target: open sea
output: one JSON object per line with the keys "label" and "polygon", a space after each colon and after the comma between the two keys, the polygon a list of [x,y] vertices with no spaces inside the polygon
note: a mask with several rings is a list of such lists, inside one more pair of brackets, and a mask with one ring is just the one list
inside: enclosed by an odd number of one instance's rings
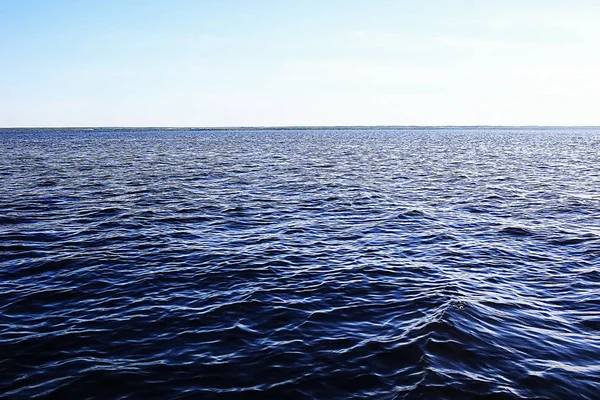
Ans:
{"label": "open sea", "polygon": [[518,399],[600,399],[600,128],[372,128],[226,129],[0,129],[0,397],[8,399]]}

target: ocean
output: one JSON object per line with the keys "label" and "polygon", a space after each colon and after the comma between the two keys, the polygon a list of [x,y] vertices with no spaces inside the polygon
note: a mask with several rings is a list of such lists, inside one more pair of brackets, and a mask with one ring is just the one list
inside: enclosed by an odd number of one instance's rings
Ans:
{"label": "ocean", "polygon": [[600,399],[600,128],[486,127],[422,128],[418,127],[265,129],[0,129],[0,397],[10,399],[49,398],[106,399],[215,399]]}

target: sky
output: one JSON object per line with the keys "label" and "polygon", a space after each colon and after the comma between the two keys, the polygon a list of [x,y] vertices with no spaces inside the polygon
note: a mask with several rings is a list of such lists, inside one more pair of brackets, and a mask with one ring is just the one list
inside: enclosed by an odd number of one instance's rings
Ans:
{"label": "sky", "polygon": [[600,125],[600,1],[594,0],[394,0],[0,0],[0,127],[168,126],[172,127],[370,125]]}

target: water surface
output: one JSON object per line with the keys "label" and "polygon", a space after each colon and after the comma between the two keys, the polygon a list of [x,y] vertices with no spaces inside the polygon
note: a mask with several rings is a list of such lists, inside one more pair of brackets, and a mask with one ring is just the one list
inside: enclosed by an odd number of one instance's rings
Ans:
{"label": "water surface", "polygon": [[89,130],[5,131],[0,133],[0,389],[6,398],[140,398],[456,399],[600,399],[600,129],[588,128],[338,129],[232,130]]}

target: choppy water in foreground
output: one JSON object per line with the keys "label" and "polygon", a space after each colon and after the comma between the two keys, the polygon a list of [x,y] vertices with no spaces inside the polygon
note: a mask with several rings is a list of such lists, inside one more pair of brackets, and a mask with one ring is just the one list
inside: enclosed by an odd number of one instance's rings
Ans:
{"label": "choppy water in foreground", "polygon": [[443,398],[520,399],[600,399],[600,129],[470,129],[417,129],[208,131],[0,132],[0,394],[8,398],[167,398],[430,399]]}

